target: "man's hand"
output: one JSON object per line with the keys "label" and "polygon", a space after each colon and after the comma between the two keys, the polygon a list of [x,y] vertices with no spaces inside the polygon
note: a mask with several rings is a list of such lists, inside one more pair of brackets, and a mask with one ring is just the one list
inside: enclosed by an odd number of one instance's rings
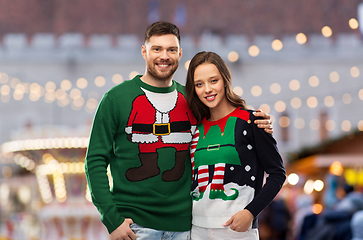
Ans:
{"label": "man's hand", "polygon": [[254,218],[254,217],[249,210],[245,209],[243,210],[238,212],[231,217],[223,226],[230,226],[230,229],[234,231],[240,232],[244,232],[248,230],[251,225]]}
{"label": "man's hand", "polygon": [[269,114],[264,112],[260,109],[257,109],[255,113],[254,111],[254,115],[257,117],[262,117],[265,119],[261,120],[255,120],[254,123],[257,124],[257,127],[262,128],[268,133],[272,134],[273,132],[273,127],[270,115]]}
{"label": "man's hand", "polygon": [[129,218],[126,218],[122,224],[110,234],[111,238],[111,240],[136,240],[136,236],[134,232],[131,230],[130,225],[131,224],[133,223],[133,220]]}

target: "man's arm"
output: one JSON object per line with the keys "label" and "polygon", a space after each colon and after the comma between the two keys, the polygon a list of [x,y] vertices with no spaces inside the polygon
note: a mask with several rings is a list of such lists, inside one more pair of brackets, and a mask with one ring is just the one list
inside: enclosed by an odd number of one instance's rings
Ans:
{"label": "man's arm", "polygon": [[254,115],[257,117],[262,117],[265,119],[255,120],[254,122],[257,126],[259,128],[264,128],[264,130],[268,133],[272,134],[273,132],[273,127],[270,115],[269,114],[264,112],[260,109],[257,109],[255,113],[254,111]]}
{"label": "man's arm", "polygon": [[107,168],[113,155],[113,140],[117,130],[117,119],[113,112],[113,101],[105,95],[99,105],[95,115],[91,132],[85,160],[85,172],[93,204],[96,206],[101,215],[101,219],[110,234],[112,232],[124,222],[125,218],[121,216],[113,199],[109,183],[107,172]]}

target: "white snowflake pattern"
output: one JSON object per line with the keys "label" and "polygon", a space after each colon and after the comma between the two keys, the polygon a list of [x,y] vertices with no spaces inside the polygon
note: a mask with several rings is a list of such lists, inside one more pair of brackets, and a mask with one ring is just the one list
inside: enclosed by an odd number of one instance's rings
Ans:
{"label": "white snowflake pattern", "polygon": [[255,181],[255,176],[251,176],[251,180],[254,181]]}
{"label": "white snowflake pattern", "polygon": [[246,164],[245,169],[248,173],[251,169],[252,168],[248,165],[247,166]]}
{"label": "white snowflake pattern", "polygon": [[248,144],[247,147],[250,151],[253,147],[251,146],[253,145]]}

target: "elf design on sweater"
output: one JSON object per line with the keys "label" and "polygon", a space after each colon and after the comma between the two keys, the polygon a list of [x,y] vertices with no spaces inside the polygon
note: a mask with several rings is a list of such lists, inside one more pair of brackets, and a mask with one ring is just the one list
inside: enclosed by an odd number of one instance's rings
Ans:
{"label": "elf design on sweater", "polygon": [[184,172],[185,164],[185,160],[188,154],[189,146],[192,137],[192,133],[195,129],[196,121],[192,113],[186,106],[186,100],[184,96],[175,89],[174,91],[162,94],[149,91],[141,87],[144,94],[135,98],[125,131],[128,135],[129,140],[139,144],[139,157],[142,165],[138,167],[130,169],[126,172],[127,179],[131,181],[139,181],[156,176],[161,172],[158,166],[158,156],[157,149],[168,147],[172,147],[176,149],[175,158],[175,166],[170,170],[162,172],[162,180],[167,182],[170,181],[176,181],[180,179]]}
{"label": "elf design on sweater", "polygon": [[[191,147],[191,157],[193,172],[192,194],[193,200],[193,224],[200,227],[213,228],[222,228],[222,224],[237,212],[246,208],[256,217],[273,199],[281,188],[285,178],[285,172],[281,157],[278,152],[275,141],[271,135],[258,128],[253,122],[255,118],[251,111],[238,108],[222,119],[211,122],[204,118],[193,136]],[[269,174],[265,187],[262,188],[265,172]],[[256,227],[255,222],[252,227]]]}

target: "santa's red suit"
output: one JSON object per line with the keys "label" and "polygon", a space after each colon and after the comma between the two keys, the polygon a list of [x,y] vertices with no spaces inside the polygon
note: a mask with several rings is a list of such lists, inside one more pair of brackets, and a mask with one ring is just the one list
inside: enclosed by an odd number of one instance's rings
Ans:
{"label": "santa's red suit", "polygon": [[132,134],[131,142],[139,143],[140,153],[145,153],[156,152],[156,149],[163,147],[173,147],[178,151],[188,150],[192,137],[192,133],[195,129],[196,121],[190,109],[188,108],[186,99],[181,93],[176,90],[170,93],[165,93],[161,98],[159,93],[155,93],[142,89],[145,93],[145,95],[141,95],[134,99],[131,113],[125,130],[127,134]]}

